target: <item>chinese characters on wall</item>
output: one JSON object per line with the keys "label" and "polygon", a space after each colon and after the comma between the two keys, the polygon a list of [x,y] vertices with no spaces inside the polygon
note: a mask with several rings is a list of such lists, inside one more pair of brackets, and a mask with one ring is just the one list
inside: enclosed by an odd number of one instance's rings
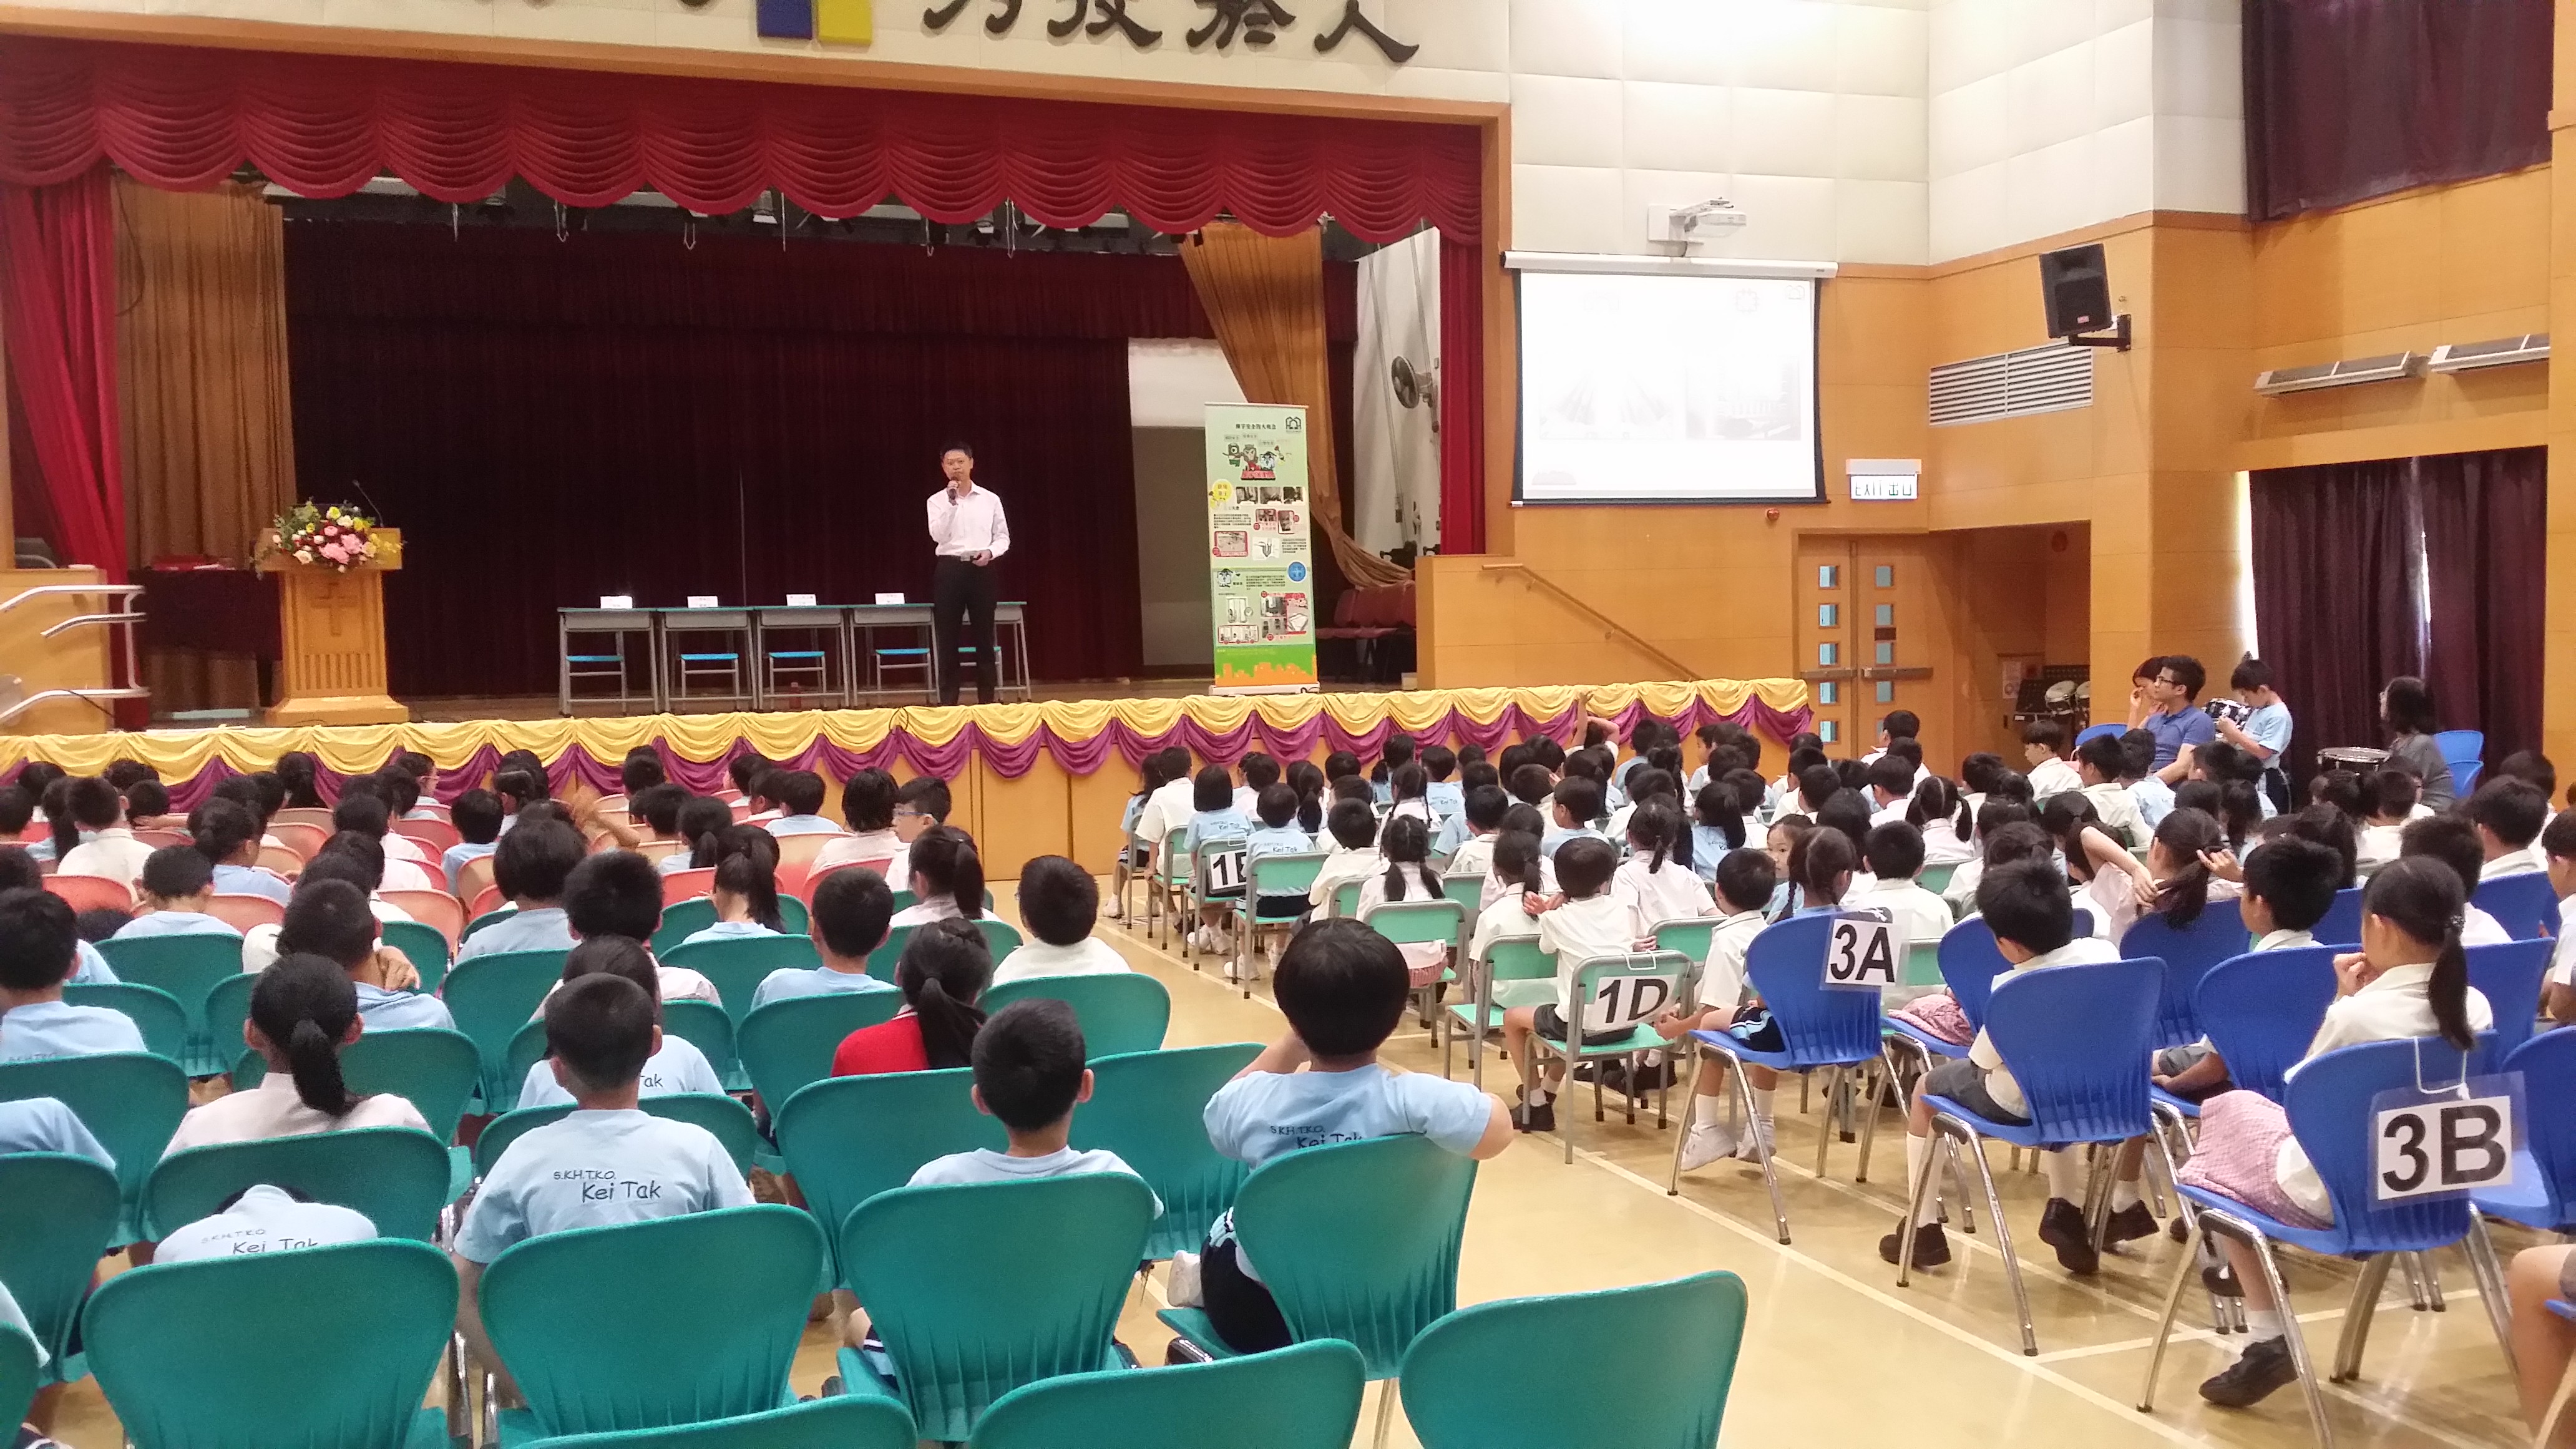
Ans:
{"label": "chinese characters on wall", "polygon": [[[1183,39],[1191,50],[1263,49],[1278,43],[1281,32],[1300,21],[1282,0],[1191,0],[1204,21],[1186,31]],[[1061,7],[1063,12],[1045,21],[1049,35],[1063,40],[1077,31],[1096,39],[1115,31],[1141,50],[1158,44],[1164,35],[1131,12],[1148,0],[1040,0]],[[1345,0],[1332,27],[1314,34],[1313,49],[1328,55],[1354,37],[1367,41],[1391,62],[1405,63],[1417,54],[1420,46],[1402,41],[1374,22],[1362,9],[1361,0]],[[1030,0],[981,0],[988,9],[981,20],[986,33],[999,38],[1016,25]],[[975,4],[977,0],[948,0],[923,10],[923,23],[934,31],[944,30]],[[1155,0],[1163,5],[1177,5],[1177,0]]]}

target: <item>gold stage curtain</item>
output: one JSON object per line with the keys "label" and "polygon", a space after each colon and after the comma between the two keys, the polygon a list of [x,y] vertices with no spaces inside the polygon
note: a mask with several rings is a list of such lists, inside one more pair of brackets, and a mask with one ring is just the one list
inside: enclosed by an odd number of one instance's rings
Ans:
{"label": "gold stage curtain", "polygon": [[[246,561],[258,533],[295,498],[284,295],[282,215],[251,186],[232,183],[194,194],[157,190],[118,175],[115,184],[121,299],[118,333],[123,455],[134,564],[173,554]],[[145,676],[162,708],[258,705],[255,669],[248,659],[157,649],[146,662]]]}
{"label": "gold stage curtain", "polygon": [[1344,529],[1334,438],[1326,341],[1321,230],[1315,227],[1290,237],[1268,237],[1238,223],[1210,223],[1180,248],[1190,278],[1246,400],[1259,403],[1304,405],[1308,410],[1310,520],[1332,551],[1346,580],[1367,587],[1410,583],[1411,572],[1363,549]]}

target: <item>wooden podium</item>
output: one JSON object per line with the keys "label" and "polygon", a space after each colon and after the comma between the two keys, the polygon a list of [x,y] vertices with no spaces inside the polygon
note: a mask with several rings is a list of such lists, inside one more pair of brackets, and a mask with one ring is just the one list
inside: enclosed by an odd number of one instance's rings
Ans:
{"label": "wooden podium", "polygon": [[408,722],[408,710],[387,695],[381,574],[402,567],[402,541],[397,529],[375,529],[378,558],[346,572],[302,563],[275,553],[259,560],[259,570],[278,575],[281,640],[278,702],[265,713],[273,725],[367,724]]}

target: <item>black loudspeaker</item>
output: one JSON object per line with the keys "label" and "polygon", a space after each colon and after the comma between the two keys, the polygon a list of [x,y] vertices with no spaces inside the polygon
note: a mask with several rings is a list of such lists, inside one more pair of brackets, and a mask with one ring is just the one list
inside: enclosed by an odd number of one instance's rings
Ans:
{"label": "black loudspeaker", "polygon": [[2103,246],[2095,243],[2042,254],[2039,260],[2048,335],[2065,339],[2111,327],[2114,321]]}

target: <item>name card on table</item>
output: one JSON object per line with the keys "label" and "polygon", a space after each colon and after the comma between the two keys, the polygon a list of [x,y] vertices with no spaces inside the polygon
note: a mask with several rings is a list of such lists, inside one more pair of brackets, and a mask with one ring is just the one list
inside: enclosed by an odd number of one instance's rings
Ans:
{"label": "name card on table", "polygon": [[687,597],[687,607],[692,609],[711,608],[718,607],[718,596],[704,596],[692,595]]}
{"label": "name card on table", "polygon": [[815,607],[817,603],[817,596],[813,594],[790,593],[786,597],[786,604],[790,607]]}
{"label": "name card on table", "polygon": [[899,592],[890,593],[886,592],[875,593],[874,602],[879,605],[900,605],[906,603],[906,596]]}
{"label": "name card on table", "polygon": [[629,609],[633,607],[633,597],[629,595],[601,596],[599,606],[603,610]]}

